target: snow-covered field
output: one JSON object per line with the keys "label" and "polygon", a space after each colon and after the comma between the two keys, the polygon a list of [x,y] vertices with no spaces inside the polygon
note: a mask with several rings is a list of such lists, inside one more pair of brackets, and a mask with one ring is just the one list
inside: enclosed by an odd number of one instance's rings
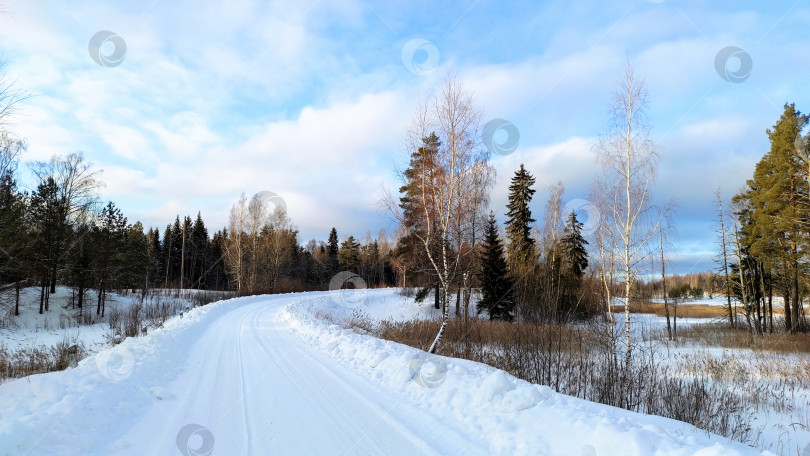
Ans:
{"label": "snow-covered field", "polygon": [[[724,307],[728,305],[728,299],[724,296],[712,296],[714,297],[690,298],[681,298],[677,300],[670,299],[667,301],[671,304],[677,302],[678,305],[694,305],[717,306]],[[774,296],[772,300],[773,307],[783,309],[784,300],[781,296]],[[741,307],[742,305],[738,299],[732,298],[731,300],[732,306]],[[656,303],[664,303],[663,299],[660,298],[656,299],[652,299],[649,301]]]}
{"label": "snow-covered field", "polygon": [[710,455],[760,454],[756,450],[669,419],[638,414],[557,394],[547,387],[529,384],[488,366],[463,360],[429,356],[418,350],[340,328],[316,316],[326,314],[339,318],[358,308],[377,318],[407,318],[432,311],[427,303],[417,307],[391,289],[290,294],[232,299],[193,309],[182,319],[176,316],[144,337],[131,338],[82,360],[76,368],[7,382],[0,386],[0,454],[229,454],[435,454]]}

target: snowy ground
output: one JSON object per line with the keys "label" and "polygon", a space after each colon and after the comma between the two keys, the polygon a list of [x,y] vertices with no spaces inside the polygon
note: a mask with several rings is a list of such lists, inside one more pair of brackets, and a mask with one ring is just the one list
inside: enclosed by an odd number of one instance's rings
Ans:
{"label": "snowy ground", "polygon": [[[110,346],[108,327],[104,320],[96,316],[96,292],[91,290],[86,293],[84,309],[75,308],[75,298],[71,288],[59,286],[55,293],[50,295],[50,310],[39,315],[39,296],[40,291],[38,287],[29,287],[21,290],[20,303],[20,316],[13,316],[13,290],[7,290],[4,294],[3,304],[0,308],[0,319],[6,324],[0,325],[0,345],[11,351],[31,347],[52,347],[66,338],[72,344],[82,344],[88,353],[95,353]],[[106,303],[107,314],[115,308],[124,309],[137,302],[137,295],[122,295],[108,293]],[[176,301],[182,308],[193,304],[185,298],[166,296],[165,300]]]}
{"label": "snowy ground", "polygon": [[[810,365],[810,355],[802,352],[782,353],[736,348],[732,349],[706,345],[693,341],[670,342],[666,340],[666,317],[649,314],[631,314],[631,331],[635,342],[655,351],[658,362],[679,371],[684,376],[703,375],[752,395],[759,393],[760,404],[751,404],[743,413],[749,414],[749,424],[753,431],[756,446],[781,455],[810,456],[810,388],[806,387],[808,382],[790,376],[791,370],[805,377]],[[689,326],[711,323],[726,324],[726,318],[678,318],[677,323],[679,331]],[[622,334],[624,330],[624,314],[616,319],[617,333]],[[686,369],[694,365],[704,366],[703,370],[697,372]],[[700,304],[710,304],[718,300],[705,298]],[[736,378],[725,377],[730,374],[736,373]],[[727,305],[724,297],[722,303],[717,305]]]}
{"label": "snowy ground", "polygon": [[393,290],[308,293],[240,298],[195,308],[182,319],[175,317],[145,337],[129,338],[80,362],[75,368],[0,384],[0,455],[9,454],[351,454],[431,454],[712,455],[760,454],[751,448],[708,434],[684,423],[658,417],[641,415],[556,394],[547,387],[529,384],[488,366],[462,360],[427,356],[421,351],[339,328],[316,317],[315,313],[347,314],[358,308],[379,316],[404,317],[431,309],[411,310]]}

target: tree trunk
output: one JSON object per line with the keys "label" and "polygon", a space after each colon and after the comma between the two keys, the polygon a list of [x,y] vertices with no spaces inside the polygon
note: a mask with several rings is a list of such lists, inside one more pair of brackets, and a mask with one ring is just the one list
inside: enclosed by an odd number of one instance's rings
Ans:
{"label": "tree trunk", "polygon": [[469,285],[468,277],[468,273],[464,273],[463,278],[464,286],[463,284],[464,292],[463,300],[464,322],[466,326],[468,320],[469,312],[469,308],[471,289],[471,285]]}
{"label": "tree trunk", "polygon": [[768,297],[769,319],[769,333],[773,333],[774,328],[773,324],[773,287],[769,279],[768,290]]}
{"label": "tree trunk", "polygon": [[785,323],[786,331],[792,333],[793,331],[792,315],[790,303],[790,299],[791,293],[788,286],[786,284],[785,289],[783,296],[784,303],[784,307]]}
{"label": "tree trunk", "polygon": [[97,313],[96,311],[97,316],[101,316],[101,309],[102,301],[103,289],[104,285],[102,281],[99,287],[98,291],[97,300]]}
{"label": "tree trunk", "polygon": [[732,327],[734,327],[736,317],[735,312],[732,308],[730,284],[728,269],[728,263],[727,246],[725,238],[724,220],[723,213],[723,207],[720,190],[719,188],[716,194],[718,202],[718,214],[720,219],[721,243],[723,258],[723,267],[726,287],[727,306],[729,318],[729,322]]}
{"label": "tree trunk", "polygon": [[791,332],[795,333],[799,331],[803,331],[803,326],[801,323],[799,310],[802,304],[799,298],[798,264],[794,264],[792,274],[792,328]]}
{"label": "tree trunk", "polygon": [[674,318],[673,319],[673,340],[677,340],[677,300],[675,300],[675,302],[673,306],[673,314]]}
{"label": "tree trunk", "polygon": [[766,298],[765,273],[765,268],[764,263],[760,263],[760,293],[761,297],[762,319],[763,328],[762,329],[763,333],[768,332],[769,324],[767,320],[767,310],[765,298]]}
{"label": "tree trunk", "polygon": [[19,316],[20,314],[19,310],[20,298],[21,285],[21,281],[19,279],[15,281],[15,316]]}
{"label": "tree trunk", "polygon": [[661,269],[662,279],[663,296],[665,307],[665,312],[667,324],[668,335],[670,340],[672,340],[672,329],[670,323],[670,319],[669,306],[666,287],[665,260],[664,252],[663,247],[663,230],[660,231],[661,247],[661,261],[662,271]]}
{"label": "tree trunk", "polygon": [[460,316],[460,311],[461,291],[461,284],[458,284],[455,308],[455,313],[456,317]]}
{"label": "tree trunk", "polygon": [[183,289],[184,281],[184,264],[185,248],[186,232],[186,228],[185,219],[183,220],[182,241],[181,254],[180,277],[180,289]]}
{"label": "tree trunk", "polygon": [[40,297],[40,301],[39,314],[43,314],[44,312],[45,293],[45,289],[47,286],[47,279],[41,279],[40,290],[41,288]]}
{"label": "tree trunk", "polygon": [[51,274],[50,287],[50,293],[52,294],[56,292],[56,286],[57,270],[57,266],[55,263],[52,268]]}
{"label": "tree trunk", "polygon": [[449,284],[445,280],[445,284],[442,290],[441,303],[443,310],[442,324],[436,337],[430,347],[428,352],[434,355],[441,341],[449,319],[449,307],[446,302],[449,291]]}

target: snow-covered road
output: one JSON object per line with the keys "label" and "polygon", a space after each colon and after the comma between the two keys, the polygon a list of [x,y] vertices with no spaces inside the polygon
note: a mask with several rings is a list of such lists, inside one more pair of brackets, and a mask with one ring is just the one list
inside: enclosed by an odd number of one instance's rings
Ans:
{"label": "snow-covered road", "polygon": [[[301,343],[276,316],[281,306],[289,302],[289,298],[275,298],[238,308],[217,319],[195,345],[185,371],[170,389],[177,397],[169,402],[155,401],[120,443],[125,454],[175,454],[179,430],[190,423],[203,426],[212,434],[214,454],[347,454],[476,454],[485,450],[471,445],[430,415],[419,411],[381,391],[373,384],[330,358]],[[197,449],[203,443],[201,434],[190,446]]]}
{"label": "snow-covered road", "polygon": [[249,297],[224,301],[193,309],[182,318],[176,317],[145,337],[127,338],[123,343],[83,360],[77,367],[0,384],[0,455],[288,455],[403,455],[426,454],[457,455],[495,454],[504,455],[566,454],[583,455],[739,455],[759,452],[670,419],[641,415],[557,394],[547,387],[529,384],[486,365],[451,358],[429,357],[415,349],[346,330],[316,318],[313,313],[338,315],[360,306],[372,311],[400,313],[405,302],[394,290],[369,290],[360,300],[338,292]]}

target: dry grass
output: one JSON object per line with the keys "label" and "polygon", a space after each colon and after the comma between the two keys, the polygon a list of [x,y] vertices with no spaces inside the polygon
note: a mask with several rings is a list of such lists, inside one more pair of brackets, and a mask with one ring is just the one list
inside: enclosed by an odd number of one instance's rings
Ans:
{"label": "dry grass", "polygon": [[63,370],[87,356],[85,346],[75,338],[65,337],[53,347],[27,347],[11,350],[0,344],[0,382],[12,378],[19,378],[41,373]]}
{"label": "dry grass", "polygon": [[[485,363],[533,383],[547,385],[561,393],[634,411],[659,415],[685,421],[712,432],[745,442],[751,441],[750,414],[745,405],[743,396],[725,387],[723,383],[710,381],[706,376],[684,378],[677,375],[659,361],[654,350],[639,346],[633,347],[632,363],[628,365],[614,355],[616,351],[606,334],[607,326],[595,323],[591,326],[543,325],[494,321],[473,318],[468,321],[450,319],[438,354]],[[340,321],[322,313],[317,316],[347,328],[425,350],[430,345],[440,326],[438,321],[421,320],[376,322],[358,313]]]}
{"label": "dry grass", "polygon": [[746,327],[731,328],[726,324],[711,323],[685,326],[678,329],[678,339],[680,343],[689,342],[695,342],[705,346],[713,346],[732,349],[749,349],[759,351],[770,351],[784,353],[810,353],[810,334],[792,334],[780,332],[762,335],[756,335],[749,332]]}
{"label": "dry grass", "polygon": [[[590,340],[592,332],[582,329],[575,329],[567,326],[530,324],[528,323],[518,324],[474,318],[465,323],[462,319],[449,320],[443,338],[441,351],[443,355],[469,357],[468,353],[459,352],[469,346],[487,345],[501,347],[507,347],[524,342],[548,341],[559,346],[562,351],[575,352],[586,339]],[[376,331],[379,337],[425,350],[430,346],[438,331],[441,323],[437,321],[416,319],[402,322],[382,321]]]}
{"label": "dry grass", "polygon": [[[677,316],[681,318],[727,318],[728,316],[726,307],[720,306],[708,305],[700,304],[677,305]],[[667,315],[664,303],[657,303],[646,301],[642,301],[631,305],[630,312],[635,313],[652,314],[663,317]],[[619,313],[624,313],[624,305],[614,306],[614,312]],[[745,314],[741,306],[737,306],[737,314],[744,316]],[[674,307],[671,303],[669,311],[671,318],[674,314]]]}
{"label": "dry grass", "polygon": [[[631,364],[625,366],[622,357],[615,358],[616,349],[607,336],[609,326],[597,323],[579,326],[522,324],[473,319],[466,323],[462,320],[449,320],[439,354],[488,364],[530,382],[547,385],[561,393],[630,410],[673,418],[738,441],[757,446],[765,445],[760,439],[766,425],[752,423],[756,413],[786,413],[796,426],[810,430],[810,416],[804,411],[805,397],[803,391],[810,387],[810,357],[797,356],[797,352],[810,352],[810,336],[779,334],[753,338],[744,330],[731,330],[720,323],[692,325],[679,328],[679,341],[674,344],[720,345],[732,348],[753,348],[757,350],[718,355],[701,350],[675,354],[667,363],[661,361],[663,346],[649,340],[650,344],[634,345]],[[440,326],[438,321],[419,320],[401,321],[376,321],[361,313],[354,313],[349,318],[337,320],[328,314],[319,316],[343,327],[422,349],[430,345]],[[710,318],[725,317],[722,307],[697,305],[679,307],[679,316],[684,316],[684,308],[695,309],[686,316],[694,318]],[[663,304],[648,303],[641,310],[663,309]],[[663,341],[667,338],[660,334],[655,340]]]}
{"label": "dry grass", "polygon": [[749,387],[761,380],[789,384],[795,387],[810,388],[810,359],[803,357],[799,358],[762,352],[745,353],[725,352],[718,356],[702,351],[696,351],[676,355],[676,365],[686,373],[695,376],[707,376],[715,380]]}

